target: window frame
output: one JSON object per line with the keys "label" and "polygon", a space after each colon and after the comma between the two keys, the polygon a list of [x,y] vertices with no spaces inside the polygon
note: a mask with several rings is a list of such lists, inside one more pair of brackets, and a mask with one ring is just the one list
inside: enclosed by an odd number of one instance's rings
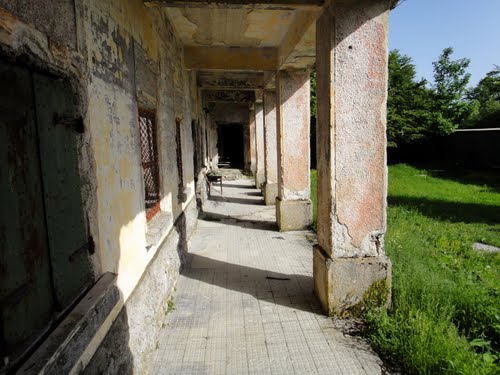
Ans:
{"label": "window frame", "polygon": [[[156,117],[156,111],[144,108],[138,108],[138,120],[140,143],[140,150],[141,164],[144,187],[144,203],[146,214],[146,219],[149,223],[160,210],[161,195],[159,159],[158,150],[157,124]],[[148,207],[148,201],[152,201],[153,204]]]}

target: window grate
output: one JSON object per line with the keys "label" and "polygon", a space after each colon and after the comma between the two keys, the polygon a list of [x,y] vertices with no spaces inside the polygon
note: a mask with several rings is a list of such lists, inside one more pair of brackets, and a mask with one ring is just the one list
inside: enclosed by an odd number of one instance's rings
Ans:
{"label": "window grate", "polygon": [[143,170],[144,185],[145,191],[145,198],[146,216],[148,222],[159,210],[160,196],[159,169],[157,145],[157,137],[155,113],[152,111],[140,109],[139,114],[140,141],[141,153],[141,162]]}

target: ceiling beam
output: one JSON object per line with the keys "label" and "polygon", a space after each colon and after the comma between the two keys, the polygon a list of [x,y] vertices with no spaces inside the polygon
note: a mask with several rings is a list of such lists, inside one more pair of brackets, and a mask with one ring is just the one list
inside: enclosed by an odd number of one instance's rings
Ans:
{"label": "ceiling beam", "polygon": [[[287,61],[291,54],[300,55],[301,53],[300,49],[305,48],[300,43],[303,39],[305,35],[311,28],[321,12],[315,11],[308,11],[306,12],[297,12],[297,14],[282,42],[279,48],[278,65],[280,69]],[[309,54],[308,50],[307,54]]]}
{"label": "ceiling beam", "polygon": [[256,98],[255,92],[246,90],[242,91],[232,90],[203,90],[203,103],[207,104],[212,103],[251,103],[255,102]]}
{"label": "ceiling beam", "polygon": [[275,80],[276,75],[276,71],[272,72],[264,72],[264,81],[263,85],[266,90],[274,90],[275,88],[275,84],[276,78]]}
{"label": "ceiling beam", "polygon": [[205,89],[240,90],[247,90],[262,89],[263,85],[264,73],[246,72],[223,72],[213,71],[209,72],[203,71],[198,73],[197,78],[198,87]]}
{"label": "ceiling beam", "polygon": [[269,47],[260,48],[234,47],[204,47],[184,46],[184,61],[187,69],[200,70],[233,70],[256,71],[261,71],[276,70],[278,58],[278,52],[277,48]]}
{"label": "ceiling beam", "polygon": [[324,4],[324,0],[275,0],[263,1],[241,0],[144,0],[145,5],[157,5],[165,7],[182,8],[234,8],[239,9],[243,8],[252,9],[294,10],[312,10],[321,8]]}

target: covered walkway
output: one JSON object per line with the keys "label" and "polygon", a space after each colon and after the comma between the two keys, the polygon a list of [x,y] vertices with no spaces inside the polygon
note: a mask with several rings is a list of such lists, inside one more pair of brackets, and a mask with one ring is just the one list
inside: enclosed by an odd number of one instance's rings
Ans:
{"label": "covered walkway", "polygon": [[336,329],[332,319],[324,316],[313,291],[313,255],[311,243],[315,241],[315,233],[308,231],[278,232],[275,220],[275,208],[265,205],[262,197],[253,180],[224,181],[224,195],[214,192],[208,201],[189,245],[187,266],[180,276],[173,299],[174,309],[167,314],[151,367],[151,373],[166,374],[381,374],[381,362],[365,343],[356,338],[344,335]]}

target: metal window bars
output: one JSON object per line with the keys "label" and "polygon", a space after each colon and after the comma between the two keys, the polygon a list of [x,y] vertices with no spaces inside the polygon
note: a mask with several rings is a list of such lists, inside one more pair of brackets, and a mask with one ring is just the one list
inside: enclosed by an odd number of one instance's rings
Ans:
{"label": "metal window bars", "polygon": [[141,155],[141,164],[143,169],[143,173],[145,193],[145,204],[147,221],[150,221],[155,214],[160,210],[160,193],[159,170],[157,143],[157,134],[155,113],[149,110],[139,109],[139,116],[140,139]]}

